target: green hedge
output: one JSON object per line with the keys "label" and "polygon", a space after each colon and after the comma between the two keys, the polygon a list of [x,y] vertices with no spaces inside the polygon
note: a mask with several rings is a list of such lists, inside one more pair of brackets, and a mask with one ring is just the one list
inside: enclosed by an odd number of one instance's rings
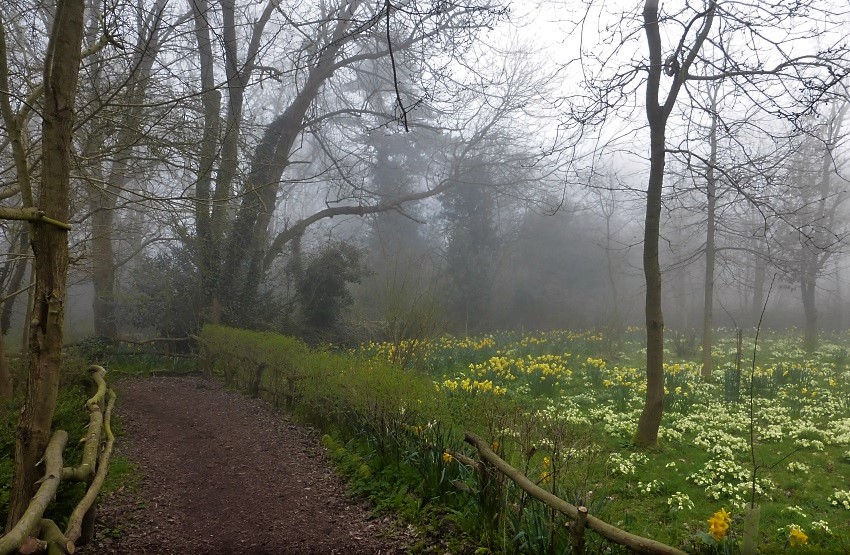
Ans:
{"label": "green hedge", "polygon": [[445,414],[444,397],[437,394],[431,380],[424,376],[406,371],[390,364],[342,353],[311,349],[298,339],[267,332],[259,332],[207,325],[201,332],[201,359],[206,372],[215,374],[229,385],[253,395],[263,397],[280,407],[289,409],[321,427],[358,428],[377,426],[412,426]]}

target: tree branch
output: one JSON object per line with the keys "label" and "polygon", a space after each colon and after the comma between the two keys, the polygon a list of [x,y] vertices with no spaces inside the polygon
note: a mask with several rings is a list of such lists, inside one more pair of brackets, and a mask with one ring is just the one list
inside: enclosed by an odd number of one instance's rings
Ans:
{"label": "tree branch", "polygon": [[0,207],[0,219],[26,221],[35,223],[40,222],[46,223],[67,231],[72,231],[71,225],[46,216],[42,210],[37,208],[20,208]]}

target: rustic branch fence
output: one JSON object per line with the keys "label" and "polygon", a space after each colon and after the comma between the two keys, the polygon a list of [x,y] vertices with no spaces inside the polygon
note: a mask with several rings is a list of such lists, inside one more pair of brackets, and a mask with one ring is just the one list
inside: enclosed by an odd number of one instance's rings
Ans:
{"label": "rustic branch fence", "polygon": [[[51,437],[43,458],[45,473],[33,498],[24,515],[8,533],[0,537],[0,555],[23,553],[74,554],[78,543],[82,545],[92,539],[94,530],[94,517],[97,498],[106,477],[115,439],[110,426],[112,412],[116,398],[114,391],[106,385],[104,367],[93,365],[88,368],[97,389],[94,395],[88,399],[85,406],[89,414],[89,419],[81,463],[75,467],[63,467],[62,453],[68,440],[68,433],[58,429]],[[86,482],[88,486],[85,494],[71,514],[64,532],[51,520],[43,518],[44,512],[53,499],[62,480]]]}
{"label": "rustic branch fence", "polygon": [[571,519],[572,551],[576,555],[585,553],[585,530],[590,529],[609,541],[623,546],[636,553],[648,555],[687,555],[684,551],[668,545],[624,531],[589,514],[586,507],[572,505],[535,484],[520,471],[514,468],[496,454],[484,440],[470,432],[465,432],[465,441],[475,447],[483,463],[471,462],[477,472],[501,472],[532,497],[567,516]]}

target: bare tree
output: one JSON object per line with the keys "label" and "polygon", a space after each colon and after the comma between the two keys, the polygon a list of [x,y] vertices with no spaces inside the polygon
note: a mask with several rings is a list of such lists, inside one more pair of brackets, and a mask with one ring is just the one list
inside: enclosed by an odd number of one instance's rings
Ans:
{"label": "bare tree", "polygon": [[[810,353],[816,349],[818,336],[818,319],[817,300],[818,280],[830,260],[843,247],[847,234],[845,205],[848,198],[846,178],[841,175],[845,159],[839,153],[846,144],[847,135],[843,128],[850,103],[840,100],[829,107],[829,112],[814,122],[811,130],[800,142],[796,155],[790,157],[785,169],[786,178],[784,199],[785,215],[781,225],[793,243],[782,245],[792,256],[775,256],[772,261],[799,284],[804,315],[803,348]],[[779,238],[786,234],[779,232]]]}
{"label": "bare tree", "polygon": [[[36,464],[42,457],[49,437],[58,388],[63,337],[65,293],[68,264],[68,234],[71,147],[74,108],[78,79],[84,30],[84,0],[60,0],[53,15],[49,41],[43,58],[42,155],[41,179],[36,210],[21,209],[18,214],[6,213],[6,217],[17,215],[33,223],[31,231],[35,277],[34,305],[29,322],[29,350],[27,395],[16,432],[15,463],[7,529],[17,522],[28,504],[40,471]],[[9,109],[9,91],[5,37],[0,35],[1,72],[0,96],[4,97],[3,116],[7,129],[17,130],[14,116]],[[19,179],[28,179],[19,173]]]}
{"label": "bare tree", "polygon": [[[636,93],[638,84],[645,87],[643,104],[649,133],[649,161],[644,228],[644,272],[646,287],[647,392],[635,439],[638,445],[652,446],[657,444],[664,398],[662,285],[659,246],[665,167],[668,155],[690,152],[684,138],[682,145],[669,145],[670,118],[676,109],[680,94],[690,83],[723,82],[764,112],[794,121],[828,96],[847,71],[847,50],[834,22],[844,20],[831,3],[812,0],[782,7],[707,0],[698,6],[688,4],[672,13],[662,13],[658,0],[645,0],[642,11],[643,32],[648,54],[646,60],[631,59],[632,66],[616,66],[617,53],[603,60],[603,68],[589,71],[588,89],[592,107],[578,110],[578,120],[583,126],[611,117],[620,107],[627,106],[631,93]],[[616,30],[625,41],[618,41],[620,54],[623,44],[635,41],[638,34],[627,26],[628,17]],[[822,46],[801,55],[802,43],[817,36]]]}
{"label": "bare tree", "polygon": [[[100,123],[108,128],[89,136],[88,146],[98,153],[107,152],[99,161],[105,164],[102,181],[89,184],[89,208],[91,215],[91,241],[92,279],[94,287],[93,309],[95,334],[113,339],[117,336],[115,305],[116,257],[114,247],[114,234],[119,199],[128,188],[133,176],[131,170],[134,150],[143,135],[143,109],[152,75],[153,64],[162,46],[163,20],[166,0],[157,0],[154,4],[137,16],[139,33],[130,54],[128,73],[121,81],[121,90],[110,93],[125,107],[116,114],[114,120]],[[105,148],[105,135],[115,137],[111,148]],[[107,96],[106,91],[96,91],[99,97]],[[142,10],[148,6],[140,4]]]}
{"label": "bare tree", "polygon": [[[268,2],[241,34],[233,2],[221,2],[217,7],[203,3],[193,4],[202,93],[204,127],[197,173],[195,257],[211,320],[232,319],[253,302],[264,276],[292,239],[300,237],[309,226],[325,219],[346,215],[361,216],[396,209],[403,204],[437,195],[451,184],[447,180],[391,198],[368,189],[356,136],[397,121],[413,132],[424,132],[439,97],[433,85],[451,86],[446,67],[470,43],[477,31],[501,15],[501,8],[487,0],[432,9],[429,3],[396,4],[392,2],[368,3],[356,0],[301,7],[284,13]],[[260,138],[254,147],[245,136],[245,89],[261,83],[284,83],[284,87],[260,123]],[[276,224],[280,200],[309,194],[311,188],[326,198],[323,206],[298,214],[283,214],[283,229]],[[222,97],[216,92],[214,43],[210,39],[214,22],[220,21],[225,67],[226,116],[220,115]],[[285,30],[296,48],[282,51],[266,28],[270,20]],[[250,156],[239,154],[238,146],[251,151]]]}

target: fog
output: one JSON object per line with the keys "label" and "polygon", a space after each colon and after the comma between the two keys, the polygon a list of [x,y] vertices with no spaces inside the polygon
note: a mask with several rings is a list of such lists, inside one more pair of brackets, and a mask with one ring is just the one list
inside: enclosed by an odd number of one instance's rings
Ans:
{"label": "fog", "polygon": [[[298,335],[311,341],[349,344],[378,338],[564,328],[611,330],[645,325],[644,251],[651,158],[645,95],[648,77],[640,16],[631,6],[590,4],[572,9],[552,1],[505,8],[488,0],[444,10],[384,10],[379,6],[297,4],[286,13],[254,3],[184,15],[176,5],[154,1],[116,8],[109,21],[125,50],[99,44],[93,26],[77,92],[71,196],[70,270],[66,317],[66,343],[94,335],[116,338],[184,337],[213,322]],[[847,272],[845,55],[826,8],[776,15],[776,41],[733,24],[747,14],[730,11],[708,46],[687,60],[681,45],[698,38],[688,27],[681,42],[671,30],[660,39],[667,57],[660,95],[683,91],[669,103],[658,259],[661,266],[664,324],[684,334],[704,327],[706,284],[711,281],[713,326],[747,328],[757,324],[777,328],[845,329]],[[27,89],[47,42],[46,23],[28,14],[24,4],[6,9],[10,89],[25,91],[8,96],[2,150],[4,207],[28,206],[27,193],[16,188],[23,168],[13,152],[16,139],[38,137],[37,121],[27,107]],[[0,240],[8,259],[0,275],[4,303],[3,333],[12,349],[20,345],[31,276],[25,224],[5,219]],[[771,72],[763,70],[792,50],[819,56],[820,62]],[[731,59],[749,46],[746,38],[759,39],[754,60]],[[686,22],[697,13],[685,7],[669,20]],[[691,63],[680,83],[674,66]],[[34,149],[30,168],[37,177],[40,166]],[[734,63],[728,76],[711,75]],[[15,113],[25,128],[9,126]],[[773,17],[753,8],[760,21]],[[707,280],[708,252],[714,268]]]}

